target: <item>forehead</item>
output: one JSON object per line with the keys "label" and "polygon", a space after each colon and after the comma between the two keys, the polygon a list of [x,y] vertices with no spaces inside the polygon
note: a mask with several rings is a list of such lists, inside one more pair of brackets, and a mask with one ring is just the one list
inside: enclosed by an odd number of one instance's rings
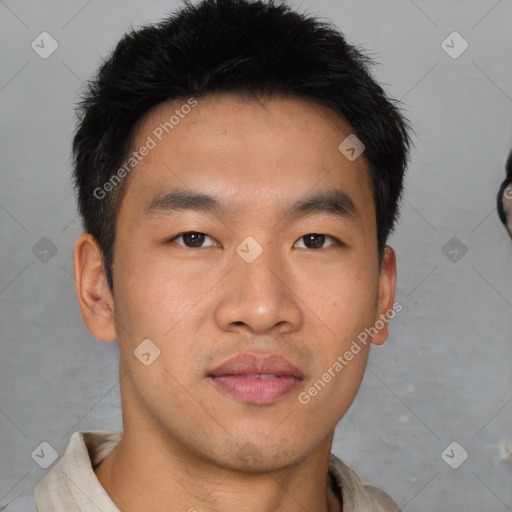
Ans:
{"label": "forehead", "polygon": [[[365,159],[361,156],[351,161],[339,149],[339,145],[354,132],[350,125],[332,111],[315,103],[302,99],[287,97],[264,98],[259,100],[242,98],[231,94],[218,94],[194,99],[195,104],[188,98],[160,104],[147,113],[138,127],[132,150],[144,154],[131,172],[123,201],[120,217],[135,219],[142,216],[155,199],[174,189],[194,189],[222,199],[222,203],[241,215],[253,215],[281,211],[288,204],[317,190],[341,189],[354,204],[361,221],[366,225],[374,214],[370,180]],[[257,206],[265,205],[265,211]]]}

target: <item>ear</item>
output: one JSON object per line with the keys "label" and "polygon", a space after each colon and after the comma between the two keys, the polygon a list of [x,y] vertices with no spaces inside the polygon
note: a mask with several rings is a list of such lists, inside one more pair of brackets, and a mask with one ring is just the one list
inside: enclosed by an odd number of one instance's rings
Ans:
{"label": "ear", "polygon": [[89,233],[82,233],[77,240],[74,249],[74,270],[76,294],[83,319],[89,330],[94,337],[103,341],[115,341],[117,338],[114,319],[114,301],[108,285],[102,259],[102,251],[93,236]]}
{"label": "ear", "polygon": [[[382,345],[387,339],[389,334],[388,325],[388,320],[383,320],[390,317],[386,313],[393,309],[397,272],[396,269],[396,258],[395,253],[392,247],[385,246],[379,281],[379,294],[376,323],[380,319],[384,325],[383,329],[378,329],[372,340],[375,345]],[[385,318],[380,316],[385,314]]]}

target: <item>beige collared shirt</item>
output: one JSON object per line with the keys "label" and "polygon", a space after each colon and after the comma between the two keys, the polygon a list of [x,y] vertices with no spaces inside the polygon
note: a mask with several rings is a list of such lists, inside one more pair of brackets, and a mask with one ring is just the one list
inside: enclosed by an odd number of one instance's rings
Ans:
{"label": "beige collared shirt", "polygon": [[[117,445],[121,439],[122,431],[100,430],[87,432],[74,432],[62,457],[36,486],[36,512],[120,512],[98,480],[93,470]],[[335,479],[340,489],[343,502],[343,512],[402,512],[388,495],[378,488],[363,484],[359,476],[331,452],[329,466],[329,471]]]}

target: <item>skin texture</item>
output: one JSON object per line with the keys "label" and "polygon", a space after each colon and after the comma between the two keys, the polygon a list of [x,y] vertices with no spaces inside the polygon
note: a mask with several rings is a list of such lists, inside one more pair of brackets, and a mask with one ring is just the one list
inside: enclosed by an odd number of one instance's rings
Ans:
{"label": "skin texture", "polygon": [[[129,176],[117,223],[113,266],[114,296],[109,292],[97,242],[86,232],[77,239],[74,256],[76,288],[82,316],[92,335],[102,341],[118,341],[120,352],[120,380],[125,435],[117,448],[94,470],[99,480],[120,510],[251,512],[298,511],[336,511],[342,508],[330,488],[327,468],[335,427],[346,412],[359,390],[368,355],[369,343],[307,404],[300,403],[296,394],[309,388],[350,346],[355,337],[393,307],[396,278],[396,263],[393,248],[386,248],[380,275],[378,270],[375,209],[364,155],[350,162],[337,147],[354,130],[336,114],[310,101],[281,97],[252,100],[226,93],[199,98],[197,106],[145,156]],[[266,406],[244,403],[218,389],[206,375],[230,356],[246,352],[283,355],[306,374],[299,389]],[[144,213],[144,209],[156,195],[178,187],[218,196],[229,209],[224,216],[201,211]],[[323,213],[283,217],[282,209],[309,194],[339,188],[350,196],[358,211],[354,221]],[[157,126],[168,119],[187,100],[163,103],[147,113],[138,130],[133,148],[141,147]],[[147,367],[132,352],[148,337],[161,350],[160,356]],[[257,240],[264,252],[249,264],[235,250],[248,235]],[[187,248],[184,238],[170,239],[189,230],[207,234],[201,248]],[[328,237],[315,249],[301,238],[312,232],[341,239],[343,246]],[[373,337],[373,344],[383,344],[388,336],[387,324]]]}

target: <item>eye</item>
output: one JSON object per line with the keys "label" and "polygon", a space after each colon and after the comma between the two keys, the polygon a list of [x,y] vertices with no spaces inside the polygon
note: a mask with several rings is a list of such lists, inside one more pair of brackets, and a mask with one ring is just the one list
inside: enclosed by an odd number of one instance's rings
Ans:
{"label": "eye", "polygon": [[[178,243],[178,245],[183,245],[189,248],[200,248],[210,246],[215,246],[216,244],[213,238],[203,233],[199,232],[192,231],[182,233],[174,237],[168,241],[169,243],[182,239],[183,243]],[[208,238],[214,242],[214,243],[206,246],[202,246],[206,238]]]}
{"label": "eye", "polygon": [[304,241],[305,248],[310,249],[321,249],[326,239],[331,239],[334,243],[334,244],[339,245],[343,245],[341,241],[331,236],[322,234],[310,233],[300,238],[296,244],[301,240],[305,240]]}
{"label": "eye", "polygon": [[[190,231],[178,234],[167,242],[177,242],[178,244],[188,248],[201,248],[216,245],[216,241],[211,237],[201,232]],[[334,237],[327,235],[314,233],[310,233],[300,238],[294,245],[303,240],[303,247],[307,249],[320,249],[328,247],[331,245],[336,245],[343,246],[342,242]],[[205,239],[209,239],[214,243],[204,245]],[[326,239],[331,239],[331,244],[325,246]]]}

